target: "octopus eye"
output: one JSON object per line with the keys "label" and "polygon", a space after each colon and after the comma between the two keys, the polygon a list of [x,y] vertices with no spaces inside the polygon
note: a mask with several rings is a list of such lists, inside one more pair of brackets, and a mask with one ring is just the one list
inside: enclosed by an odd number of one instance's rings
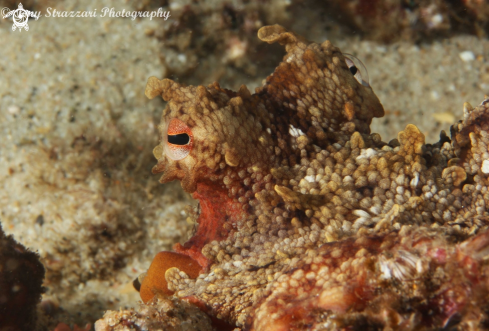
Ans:
{"label": "octopus eye", "polygon": [[172,135],[168,134],[168,143],[181,146],[188,145],[190,141],[190,136],[186,133],[179,133],[181,134]]}
{"label": "octopus eye", "polygon": [[359,83],[365,86],[369,87],[368,77],[368,73],[365,67],[361,61],[352,55],[343,53],[344,57],[345,57],[345,61],[351,73]]}
{"label": "octopus eye", "polygon": [[165,140],[166,138],[165,151],[166,155],[171,159],[176,160],[181,160],[185,158],[190,152],[192,148],[193,142],[193,136],[191,131],[189,127],[182,121],[178,119],[174,118],[169,121],[166,130]]}

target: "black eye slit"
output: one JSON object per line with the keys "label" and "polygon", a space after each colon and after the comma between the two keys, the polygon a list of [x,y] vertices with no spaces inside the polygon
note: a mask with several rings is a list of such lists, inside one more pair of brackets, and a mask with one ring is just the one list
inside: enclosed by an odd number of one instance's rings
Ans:
{"label": "black eye slit", "polygon": [[354,75],[358,72],[358,71],[357,67],[353,65],[354,66],[349,67],[349,69],[353,76]]}
{"label": "black eye slit", "polygon": [[172,135],[168,135],[168,143],[170,143],[176,145],[186,145],[190,142],[190,138],[188,134],[186,133],[182,133],[180,134]]}
{"label": "black eye slit", "polygon": [[366,69],[362,62],[355,57],[349,54],[343,53],[345,60],[347,66],[350,72],[358,82],[364,86],[365,86],[369,87],[368,78],[368,74]]}

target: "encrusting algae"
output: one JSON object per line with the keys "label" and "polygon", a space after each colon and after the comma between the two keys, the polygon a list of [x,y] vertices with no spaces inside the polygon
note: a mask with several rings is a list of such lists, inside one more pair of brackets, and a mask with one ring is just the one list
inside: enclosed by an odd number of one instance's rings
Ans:
{"label": "encrusting algae", "polygon": [[[285,45],[287,55],[262,87],[252,95],[244,85],[235,93],[216,84],[195,87],[150,77],[145,94],[150,98],[160,95],[168,102],[160,124],[161,142],[153,151],[158,161],[152,173],[162,173],[161,183],[180,180],[184,189],[200,202],[197,232],[187,243],[174,245],[174,253],[161,252],[141,281],[141,296],[144,302],[139,311],[109,312],[96,325],[96,330],[122,330],[126,327],[169,326],[154,314],[142,315],[170,302],[188,301],[179,305],[197,306],[211,318],[195,326],[195,330],[208,328],[210,322],[216,329],[271,330],[399,329],[406,330],[434,329],[455,326],[476,330],[489,327],[489,269],[487,263],[489,252],[488,213],[485,206],[489,201],[489,99],[476,108],[464,104],[464,119],[451,127],[451,139],[442,131],[439,143],[426,144],[423,134],[413,125],[409,125],[392,141],[385,143],[378,134],[370,133],[371,118],[384,116],[383,107],[353,61],[328,41],[321,44],[311,43],[275,24],[259,29],[258,37],[265,42]],[[182,323],[171,327],[183,330]]]}

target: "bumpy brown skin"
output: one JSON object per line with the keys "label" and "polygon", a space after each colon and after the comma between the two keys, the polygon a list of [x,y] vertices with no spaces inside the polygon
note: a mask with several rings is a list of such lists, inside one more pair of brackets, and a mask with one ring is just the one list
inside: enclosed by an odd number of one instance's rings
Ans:
{"label": "bumpy brown skin", "polygon": [[36,329],[36,306],[40,302],[43,289],[42,284],[44,276],[44,268],[39,259],[38,254],[29,251],[24,247],[18,243],[10,236],[6,236],[0,224],[0,330],[31,331]]}
{"label": "bumpy brown skin", "polygon": [[465,120],[451,129],[453,142],[442,132],[440,142],[433,145],[425,144],[424,135],[412,124],[387,145],[369,129],[372,118],[384,115],[382,105],[370,88],[359,83],[352,75],[341,52],[327,41],[320,45],[308,42],[279,26],[269,26],[259,30],[259,38],[269,43],[278,42],[286,46],[287,54],[275,71],[252,96],[244,86],[237,92],[221,89],[217,83],[208,86],[186,87],[170,80],[149,79],[146,94],[150,98],[160,95],[169,102],[163,114],[163,123],[177,117],[189,126],[194,136],[193,149],[186,158],[176,161],[166,157],[162,144],[154,149],[159,162],[152,171],[163,172],[161,183],[179,179],[183,188],[200,201],[201,211],[197,233],[183,246],[176,245],[175,250],[197,260],[205,272],[194,280],[174,267],[165,272],[168,287],[179,297],[189,297],[206,305],[210,314],[245,329],[264,330],[362,328],[366,327],[408,329],[442,327],[454,322],[482,328],[487,321],[488,270],[485,259],[489,254],[489,236],[481,232],[487,229],[488,215],[485,206],[489,199],[485,160],[489,160],[488,103],[474,109],[465,105]]}
{"label": "bumpy brown skin", "polygon": [[153,301],[146,304],[142,304],[138,311],[131,310],[107,311],[102,319],[98,320],[95,324],[95,331],[117,331],[140,330],[190,331],[209,331],[213,330],[210,318],[193,305],[176,298],[165,298]]}

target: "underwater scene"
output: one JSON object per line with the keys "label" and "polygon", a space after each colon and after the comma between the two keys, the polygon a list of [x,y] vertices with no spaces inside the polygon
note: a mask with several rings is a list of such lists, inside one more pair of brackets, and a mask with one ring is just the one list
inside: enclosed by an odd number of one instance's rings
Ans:
{"label": "underwater scene", "polygon": [[489,2],[482,0],[160,0],[154,1],[0,0],[0,331],[303,330],[489,330]]}

